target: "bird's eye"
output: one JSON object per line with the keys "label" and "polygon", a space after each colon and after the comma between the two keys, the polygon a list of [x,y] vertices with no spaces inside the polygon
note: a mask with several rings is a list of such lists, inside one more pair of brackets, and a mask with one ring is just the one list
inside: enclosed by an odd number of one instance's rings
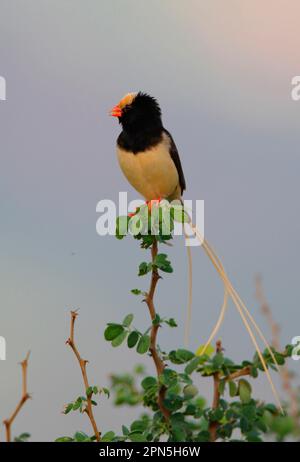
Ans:
{"label": "bird's eye", "polygon": [[131,104],[129,105],[124,106],[122,113],[123,111],[123,115],[124,113],[128,113],[132,108],[132,105]]}

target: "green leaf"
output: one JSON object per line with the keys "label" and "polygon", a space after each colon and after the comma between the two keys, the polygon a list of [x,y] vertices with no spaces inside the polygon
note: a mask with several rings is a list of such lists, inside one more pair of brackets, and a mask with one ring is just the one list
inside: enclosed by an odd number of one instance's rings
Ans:
{"label": "green leaf", "polygon": [[264,408],[272,414],[276,415],[278,413],[278,409],[277,408],[274,404],[270,403],[266,404]]}
{"label": "green leaf", "polygon": [[83,432],[77,432],[74,434],[74,438],[76,442],[81,442],[90,440],[89,436]]}
{"label": "green leaf", "polygon": [[73,403],[69,403],[66,407],[64,413],[64,414],[68,414],[73,408]]}
{"label": "green leaf", "polygon": [[244,379],[241,379],[240,378],[238,387],[240,399],[241,399],[242,403],[248,403],[251,399],[251,391],[252,391],[250,383]]}
{"label": "green leaf", "polygon": [[177,351],[173,350],[171,351],[170,351],[169,355],[169,359],[172,363],[177,364],[182,364],[182,361],[177,358],[176,352]]}
{"label": "green leaf", "polygon": [[140,337],[137,347],[137,352],[140,354],[145,354],[149,350],[150,344],[150,336],[148,335],[144,335]]}
{"label": "green leaf", "polygon": [[18,436],[18,439],[23,440],[30,438],[31,434],[30,434],[26,432],[22,433]]}
{"label": "green leaf", "polygon": [[230,397],[233,397],[237,395],[238,389],[238,388],[235,382],[233,381],[229,381],[229,393]]}
{"label": "green leaf", "polygon": [[167,368],[165,368],[163,372],[160,376],[160,382],[166,386],[169,387],[176,385],[178,379],[178,375],[177,372],[171,369]]}
{"label": "green leaf", "polygon": [[216,421],[220,421],[223,417],[224,413],[221,408],[218,408],[211,411],[209,416],[211,421],[216,422]]}
{"label": "green leaf", "polygon": [[136,331],[132,331],[129,335],[127,339],[127,344],[129,348],[133,348],[136,344],[138,341],[139,337],[139,333]]}
{"label": "green leaf", "polygon": [[206,405],[206,401],[204,397],[200,396],[195,399],[195,404],[197,405],[198,409],[199,409],[203,410]]}
{"label": "green leaf", "polygon": [[201,357],[196,357],[192,359],[185,368],[185,373],[189,375],[195,370],[196,370],[199,365],[201,361]]}
{"label": "green leaf", "polygon": [[285,350],[287,357],[291,357],[293,352],[294,346],[290,344],[289,344],[285,346]]}
{"label": "green leaf", "polygon": [[131,424],[130,428],[131,432],[137,432],[141,433],[145,431],[146,430],[148,426],[148,422],[145,420],[136,420]]}
{"label": "green leaf", "polygon": [[197,406],[194,404],[189,404],[186,406],[185,415],[192,415],[196,414],[197,410]]}
{"label": "green leaf", "polygon": [[201,431],[198,435],[196,441],[199,442],[208,442],[210,439],[210,433],[207,431]]}
{"label": "green leaf", "polygon": [[209,357],[213,354],[215,350],[213,346],[210,344],[209,343],[205,350],[204,351],[205,345],[206,344],[201,344],[196,351],[196,356],[202,356],[200,355],[205,354]]}
{"label": "green leaf", "polygon": [[266,433],[268,430],[266,423],[261,419],[255,422],[256,427],[261,431],[264,433]]}
{"label": "green leaf", "polygon": [[89,398],[93,393],[93,387],[89,386],[86,390],[86,394]]}
{"label": "green leaf", "polygon": [[133,320],[134,316],[133,314],[129,314],[124,318],[123,322],[123,326],[125,327],[129,327],[131,324]]}
{"label": "green leaf", "polygon": [[149,376],[144,378],[141,384],[144,389],[145,390],[146,390],[153,387],[157,385],[157,379],[151,376]]}
{"label": "green leaf", "polygon": [[246,440],[249,442],[262,442],[262,440],[259,435],[258,432],[254,431],[249,431],[251,432],[246,433]]}
{"label": "green leaf", "polygon": [[186,431],[183,425],[178,424],[174,424],[173,426],[172,424],[172,442],[179,442],[186,441]]}
{"label": "green leaf", "polygon": [[253,422],[256,418],[256,405],[254,404],[248,404],[244,405],[243,406],[241,410],[243,416],[249,420],[249,422]]}
{"label": "green leaf", "polygon": [[128,231],[128,227],[129,217],[127,216],[118,216],[116,222],[116,238],[121,240],[122,239],[125,237]]}
{"label": "green leaf", "polygon": [[66,436],[62,436],[64,437],[60,437],[55,440],[55,442],[72,442],[74,441],[73,438]]}
{"label": "green leaf", "polygon": [[167,398],[164,400],[164,404],[167,409],[172,412],[175,412],[181,408],[183,404],[183,401],[181,397],[177,395],[175,395],[175,396]]}
{"label": "green leaf", "polygon": [[73,403],[73,411],[74,411],[78,410],[81,404],[81,403],[82,402],[77,400],[75,403],[74,405]]}
{"label": "green leaf", "polygon": [[176,355],[176,358],[182,363],[184,363],[190,361],[195,356],[194,353],[188,350],[184,349],[179,349],[175,351]]}
{"label": "green leaf", "polygon": [[173,273],[173,269],[170,262],[167,258],[167,255],[165,254],[158,254],[155,259],[154,261],[154,265],[162,271],[169,273]]}
{"label": "green leaf", "polygon": [[246,417],[241,417],[240,422],[240,428],[241,430],[244,434],[250,431],[252,427],[252,426]]}
{"label": "green leaf", "polygon": [[145,221],[144,217],[143,217],[138,213],[136,214],[130,218],[129,225],[129,232],[135,237],[137,237],[146,232],[147,232],[147,224]]}
{"label": "green leaf", "polygon": [[226,381],[223,379],[224,380],[220,380],[219,385],[219,391],[220,395],[223,395],[225,390]]}
{"label": "green leaf", "polygon": [[290,416],[283,416],[281,415],[274,418],[270,426],[272,430],[280,436],[280,439],[282,439],[287,435],[293,431],[294,427],[294,422],[292,417]]}
{"label": "green leaf", "polygon": [[183,393],[185,397],[185,398],[190,399],[194,398],[198,393],[198,390],[196,386],[192,385],[186,385],[183,389]]}
{"label": "green leaf", "polygon": [[161,321],[161,319],[158,313],[157,312],[153,320],[152,321],[152,325],[159,325]]}
{"label": "green leaf", "polygon": [[171,215],[175,221],[182,223],[188,222],[189,220],[188,214],[184,211],[184,209],[182,205],[173,205],[171,209]]}
{"label": "green leaf", "polygon": [[124,330],[117,336],[117,337],[113,339],[112,344],[113,347],[117,347],[121,345],[127,336],[128,332]]}
{"label": "green leaf", "polygon": [[258,371],[256,367],[252,366],[250,368],[250,373],[251,377],[256,378],[258,377]]}
{"label": "green leaf", "polygon": [[212,358],[213,368],[218,369],[220,369],[224,362],[224,357],[222,353],[218,353]]}
{"label": "green leaf", "polygon": [[274,355],[276,360],[279,366],[280,365],[284,365],[285,363],[285,359],[283,355],[277,352],[275,352]]}
{"label": "green leaf", "polygon": [[152,267],[152,264],[150,263],[142,262],[139,266],[139,271],[138,276],[142,276],[147,274],[147,273],[151,271]]}
{"label": "green leaf", "polygon": [[222,425],[218,428],[217,433],[220,437],[224,439],[226,438],[230,438],[232,434],[233,429],[233,425],[229,423]]}
{"label": "green leaf", "polygon": [[169,327],[173,328],[177,327],[177,324],[174,318],[171,318],[168,320],[163,321],[168,325],[169,325]]}
{"label": "green leaf", "polygon": [[110,392],[108,388],[104,387],[102,389],[103,393],[107,396],[108,399],[110,396]]}
{"label": "green leaf", "polygon": [[141,433],[135,432],[131,432],[133,433],[130,433],[128,437],[129,437],[130,441],[135,442],[143,442],[147,441],[145,436]]}
{"label": "green leaf", "polygon": [[101,441],[104,442],[108,442],[112,441],[115,437],[115,433],[112,431],[110,431],[106,433],[102,436]]}
{"label": "green leaf", "polygon": [[124,329],[122,325],[118,324],[109,324],[105,330],[104,335],[105,339],[108,341],[112,341],[122,333]]}
{"label": "green leaf", "polygon": [[142,294],[142,291],[138,289],[133,289],[132,288],[131,293],[135,295],[139,295]]}
{"label": "green leaf", "polygon": [[145,366],[142,364],[138,364],[136,365],[135,365],[134,369],[134,373],[138,375],[143,375],[145,372]]}

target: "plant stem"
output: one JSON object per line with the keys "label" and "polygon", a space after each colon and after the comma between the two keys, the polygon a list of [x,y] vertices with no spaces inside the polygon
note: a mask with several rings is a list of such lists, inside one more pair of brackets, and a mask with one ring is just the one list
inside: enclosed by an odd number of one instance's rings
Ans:
{"label": "plant stem", "polygon": [[27,391],[27,375],[28,361],[30,353],[31,352],[28,352],[26,358],[20,363],[22,368],[22,393],[21,398],[14,411],[10,417],[3,422],[5,426],[6,432],[6,442],[11,442],[11,426],[21,409],[25,403],[30,397],[30,396]]}
{"label": "plant stem", "polygon": [[[165,367],[165,365],[158,353],[156,343],[158,330],[160,326],[159,324],[152,325],[150,336],[150,347],[149,349],[155,365],[158,379],[163,372]],[[161,279],[156,268],[152,268],[150,287],[145,300],[147,304],[152,322],[156,316],[156,312],[154,304],[154,296],[158,280]],[[164,401],[166,392],[166,388],[163,384],[159,389],[158,400],[158,404],[159,408],[165,419],[168,423],[170,412],[164,407]],[[151,249],[152,263],[154,263],[156,257],[158,252],[158,245],[156,239],[152,245]]]}
{"label": "plant stem", "polygon": [[74,331],[75,321],[78,314],[76,311],[71,311],[71,317],[70,336],[66,343],[70,346],[74,353],[79,363],[82,375],[85,388],[85,392],[87,397],[87,403],[86,412],[90,420],[95,436],[96,440],[99,442],[101,438],[100,437],[101,433],[98,429],[93,413],[92,404],[92,396],[90,395],[88,396],[86,392],[89,387],[89,383],[86,370],[86,366],[88,361],[83,359],[80,354],[76,346],[74,339]]}
{"label": "plant stem", "polygon": [[[213,396],[212,409],[217,409],[219,405],[220,397],[219,387],[220,383],[220,374],[221,373],[217,372],[213,374],[213,381],[214,387]],[[218,422],[211,422],[209,426],[210,440],[211,442],[215,442],[217,438],[217,434]],[[221,353],[222,349],[221,341],[217,341],[216,344],[216,353]]]}
{"label": "plant stem", "polygon": [[232,373],[224,378],[227,381],[231,381],[242,376],[246,376],[250,375],[250,367],[248,366],[245,367],[237,371]]}

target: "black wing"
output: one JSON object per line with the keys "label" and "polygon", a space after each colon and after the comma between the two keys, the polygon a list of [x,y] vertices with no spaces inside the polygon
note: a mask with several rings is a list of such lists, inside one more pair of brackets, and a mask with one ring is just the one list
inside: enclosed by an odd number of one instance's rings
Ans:
{"label": "black wing", "polygon": [[165,129],[163,129],[164,131],[170,139],[171,144],[170,145],[170,154],[178,172],[179,177],[179,181],[181,189],[181,194],[183,194],[183,192],[186,188],[186,185],[183,171],[178,151],[174,141],[170,133]]}

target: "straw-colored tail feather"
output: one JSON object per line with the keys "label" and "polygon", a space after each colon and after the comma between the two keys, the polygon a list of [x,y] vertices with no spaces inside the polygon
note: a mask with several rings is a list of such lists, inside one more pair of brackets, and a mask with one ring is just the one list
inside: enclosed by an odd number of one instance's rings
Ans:
{"label": "straw-colored tail feather", "polygon": [[[224,285],[224,298],[219,317],[201,353],[204,353],[206,349],[217,333],[222,324],[226,310],[229,295],[237,309],[253,343],[265,372],[275,398],[280,409],[283,412],[282,406],[277,392],[273,382],[271,376],[256,339],[250,325],[251,324],[258,335],[265,345],[271,356],[275,364],[279,367],[273,352],[264,335],[247,308],[236,291],[233,287],[227,275],[221,262],[210,245],[201,235],[197,228],[190,222],[190,226],[221,278]],[[187,319],[185,331],[185,343],[187,344],[189,335],[191,315],[192,293],[192,265],[190,248],[188,245],[189,275],[189,287],[188,304]],[[185,237],[187,238],[186,230],[185,232]]]}
{"label": "straw-colored tail feather", "polygon": [[[192,295],[193,289],[192,285],[193,277],[192,262],[192,258],[191,247],[187,245],[186,248],[187,248],[188,264],[188,299],[187,310],[185,326],[184,343],[186,348],[188,348],[190,333],[191,320],[192,312]],[[185,240],[187,244],[188,235],[187,235],[185,227],[184,228]]]}

